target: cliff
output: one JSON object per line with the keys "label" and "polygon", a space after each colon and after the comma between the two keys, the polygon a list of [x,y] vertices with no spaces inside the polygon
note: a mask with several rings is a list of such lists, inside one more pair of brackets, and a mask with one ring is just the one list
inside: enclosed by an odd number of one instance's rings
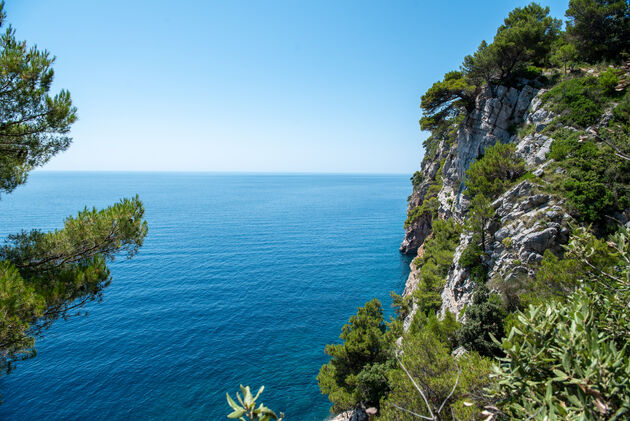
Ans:
{"label": "cliff", "polygon": [[[432,222],[435,217],[443,219],[452,218],[460,223],[465,224],[470,200],[465,193],[465,173],[473,162],[484,154],[485,149],[498,143],[513,143],[516,147],[516,153],[525,160],[527,170],[535,177],[541,178],[550,162],[547,157],[553,139],[541,133],[554,118],[554,113],[544,108],[542,98],[545,91],[526,85],[519,89],[500,86],[493,90],[487,87],[476,97],[474,110],[466,115],[453,140],[441,139],[435,151],[425,157],[421,165],[420,175],[422,182],[415,186],[409,200],[408,213],[411,217],[427,202],[430,189],[440,188],[434,196],[437,201],[437,213],[424,212],[412,220],[409,217],[400,251],[422,257],[424,240],[432,234]],[[488,279],[499,278],[506,284],[534,275],[536,263],[540,262],[546,249],[559,253],[561,245],[568,241],[571,217],[565,208],[563,199],[540,189],[541,180],[522,180],[491,203],[495,215],[486,227],[489,235],[485,250],[484,265]],[[474,286],[469,270],[461,265],[459,261],[473,234],[465,229],[461,235],[442,292],[442,306],[440,312],[451,311],[460,319],[463,309],[470,301]],[[411,297],[420,279],[420,268],[415,261],[411,265],[411,270],[403,296]],[[418,303],[414,303],[412,312],[405,321],[405,328],[409,326]],[[524,127],[530,127],[531,132],[521,137],[515,132]]]}

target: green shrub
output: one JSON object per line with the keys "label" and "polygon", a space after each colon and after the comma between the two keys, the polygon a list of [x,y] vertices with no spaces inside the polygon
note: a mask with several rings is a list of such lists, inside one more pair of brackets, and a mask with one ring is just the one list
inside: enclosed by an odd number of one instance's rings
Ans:
{"label": "green shrub", "polygon": [[424,247],[424,252],[421,257],[417,258],[415,263],[420,268],[419,281],[413,296],[415,301],[419,307],[419,311],[423,312],[427,314],[436,312],[441,306],[441,291],[445,283],[448,272],[452,264],[453,255],[458,244],[461,231],[461,226],[452,219],[445,220],[437,219],[433,221],[433,236],[425,240]]}
{"label": "green shrub", "polygon": [[469,271],[469,275],[472,280],[476,282],[485,282],[487,274],[486,269],[483,264],[483,257],[485,253],[481,246],[481,237],[479,233],[475,233],[471,239],[470,243],[467,246],[462,252],[459,261],[460,266],[461,266]]}
{"label": "green shrub", "polygon": [[501,299],[497,294],[491,294],[487,286],[483,283],[477,285],[473,294],[472,303],[467,306],[465,314],[465,321],[461,327],[454,333],[458,344],[469,350],[477,351],[480,355],[489,357],[502,355],[501,347],[492,340],[493,336],[498,339],[503,338],[503,320],[507,314],[502,306]]}
{"label": "green shrub", "polygon": [[332,403],[334,411],[342,411],[355,408],[359,403],[363,402],[371,406],[378,406],[380,397],[387,393],[386,381],[384,375],[386,371],[382,364],[388,364],[390,343],[386,335],[386,327],[383,317],[383,311],[380,303],[376,298],[365,304],[343,327],[340,336],[342,343],[327,345],[325,349],[326,354],[331,356],[330,362],[322,366],[317,377],[322,394],[327,394]]}
{"label": "green shrub", "polygon": [[471,198],[478,194],[482,194],[491,200],[495,199],[512,185],[514,181],[525,173],[525,163],[523,159],[517,156],[515,152],[516,148],[514,144],[504,144],[498,143],[487,148],[483,156],[471,164],[470,168],[466,172],[466,181],[467,193]]}
{"label": "green shrub", "polygon": [[559,165],[567,170],[554,184],[554,191],[561,192],[569,201],[571,212],[578,221],[586,223],[592,223],[603,229],[609,226],[607,216],[623,210],[630,206],[630,161],[620,159],[609,146],[591,139],[585,139],[582,133],[563,128],[555,131],[553,135],[554,141],[551,146],[549,157],[557,161]]}
{"label": "green shrub", "polygon": [[559,121],[564,124],[574,126],[578,128],[585,128],[592,125],[598,121],[603,111],[602,100],[602,92],[597,78],[590,76],[585,77],[568,79],[558,84],[544,94],[542,98],[545,103],[550,103],[552,111],[560,115]]}
{"label": "green shrub", "polygon": [[589,420],[604,419],[627,419],[630,412],[630,350],[627,343],[630,332],[630,309],[627,304],[630,299],[630,242],[627,228],[621,226],[620,231],[605,240],[598,239],[585,228],[575,229],[563,259],[546,255],[540,280],[544,283],[551,281],[552,300],[536,305],[532,305],[524,312],[518,312],[509,322],[511,330],[502,344],[506,356],[496,368],[496,381],[492,388],[500,409],[511,419],[520,419],[533,416],[537,419]]}
{"label": "green shrub", "polygon": [[412,335],[422,332],[428,333],[433,337],[437,339],[451,350],[452,350],[457,346],[457,342],[455,334],[461,325],[456,319],[454,314],[449,311],[447,311],[443,319],[439,319],[436,312],[434,312],[427,314],[421,311],[417,311],[407,332]]}
{"label": "green shrub", "polygon": [[477,266],[481,264],[481,257],[483,253],[480,246],[480,240],[479,235],[474,235],[467,247],[463,250],[459,260],[459,264],[463,267],[467,269]]}
{"label": "green shrub", "polygon": [[[594,309],[596,304],[587,290],[575,293],[566,303],[553,302],[530,307],[526,312],[517,314],[517,321],[502,345],[507,355],[496,369],[496,382],[493,386],[496,397],[500,398],[499,407],[511,419],[523,419],[533,416],[537,419],[587,420],[608,419],[626,419],[630,412],[630,351],[627,346],[619,347],[598,325],[599,314]],[[628,320],[622,320],[612,314],[613,323],[628,324]]]}
{"label": "green shrub", "polygon": [[[423,330],[417,334],[406,336],[403,341],[400,364],[396,369],[391,371],[388,377],[391,389],[390,393],[382,403],[380,419],[388,420],[415,421],[419,418],[405,411],[410,411],[428,417],[429,413],[427,402],[430,406],[432,413],[438,417],[433,419],[452,419],[453,414],[458,419],[480,419],[483,403],[475,399],[484,395],[483,389],[489,384],[490,361],[481,357],[475,353],[469,353],[456,360],[450,353],[450,349],[430,333]],[[402,369],[403,365],[426,397],[426,402],[421,396],[409,377]]]}
{"label": "green shrub", "polygon": [[615,89],[619,82],[619,80],[616,74],[613,70],[609,68],[599,76],[599,79],[598,79],[601,90],[604,95],[611,96],[615,95],[616,93]]}
{"label": "green shrub", "polygon": [[423,180],[423,176],[421,172],[416,170],[410,179],[415,190],[418,186],[419,187]]}
{"label": "green shrub", "polygon": [[435,178],[430,186],[429,186],[421,204],[409,211],[404,226],[406,228],[410,225],[415,222],[423,216],[427,216],[432,219],[436,216],[439,208],[439,203],[437,196],[443,187],[442,174],[442,170],[445,160],[443,160],[438,171],[437,172]]}

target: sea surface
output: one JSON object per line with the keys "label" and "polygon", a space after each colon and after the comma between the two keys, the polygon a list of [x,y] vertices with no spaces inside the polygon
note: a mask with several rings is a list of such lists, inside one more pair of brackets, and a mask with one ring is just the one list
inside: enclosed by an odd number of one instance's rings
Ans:
{"label": "sea surface", "polygon": [[223,420],[230,411],[224,393],[234,393],[240,384],[265,387],[261,401],[277,411],[285,411],[288,421],[321,421],[328,416],[329,402],[319,391],[315,378],[321,365],[329,360],[323,351],[327,343],[337,342],[341,327],[372,296],[380,299],[388,316],[392,314],[390,291],[402,292],[410,261],[398,253],[410,184],[407,176],[214,174],[208,173],[84,173],[34,172],[26,185],[0,198],[0,236],[34,228],[49,230],[62,227],[63,219],[86,206],[100,208],[138,193],[145,204],[149,233],[139,254],[131,260],[118,259],[111,265],[113,280],[101,303],[89,303],[87,316],[58,321],[37,343],[38,356],[18,364],[15,372],[0,378],[0,420],[157,419]]}

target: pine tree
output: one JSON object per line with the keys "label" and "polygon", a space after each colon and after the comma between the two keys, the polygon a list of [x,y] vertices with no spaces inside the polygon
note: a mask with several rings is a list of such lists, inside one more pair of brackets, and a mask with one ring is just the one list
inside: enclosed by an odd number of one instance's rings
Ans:
{"label": "pine tree", "polygon": [[[5,245],[0,248],[0,360],[0,368],[10,371],[16,361],[35,356],[35,338],[56,320],[76,313],[87,302],[101,299],[103,290],[111,281],[107,263],[112,261],[117,253],[124,252],[130,257],[137,253],[147,232],[143,204],[137,197],[126,199],[104,210],[86,209],[65,220],[63,228],[52,232],[31,231],[11,235]],[[51,157],[68,148],[71,142],[68,131],[78,117],[69,93],[64,90],[51,97],[50,92],[54,74],[52,67],[54,59],[48,51],[40,50],[16,39],[14,29],[9,26],[0,37],[0,191],[6,194],[25,182],[31,170],[46,163]],[[0,26],[4,25],[5,17],[3,1],[0,5]]]}

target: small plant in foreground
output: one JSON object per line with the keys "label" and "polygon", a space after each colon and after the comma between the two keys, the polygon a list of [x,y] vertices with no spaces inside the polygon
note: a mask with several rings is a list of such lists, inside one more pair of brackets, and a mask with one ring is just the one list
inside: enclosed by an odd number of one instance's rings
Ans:
{"label": "small plant in foreground", "polygon": [[256,409],[256,401],[264,390],[264,385],[260,388],[255,396],[253,396],[249,386],[245,387],[241,385],[240,388],[243,395],[242,397],[237,391],[236,396],[240,405],[233,400],[227,392],[226,395],[228,403],[234,411],[226,417],[233,419],[238,419],[242,421],[251,420],[264,421],[277,420],[281,421],[284,417],[284,413],[280,413],[280,418],[270,409],[264,406],[262,403]]}

